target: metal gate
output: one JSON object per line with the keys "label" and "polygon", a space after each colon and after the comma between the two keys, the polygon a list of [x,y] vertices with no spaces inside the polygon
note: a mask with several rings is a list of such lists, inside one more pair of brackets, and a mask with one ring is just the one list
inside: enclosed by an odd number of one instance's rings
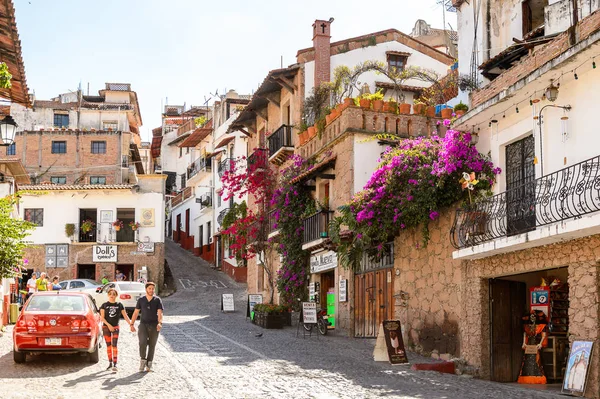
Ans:
{"label": "metal gate", "polygon": [[387,253],[380,261],[373,261],[365,255],[361,264],[361,271],[354,276],[354,325],[355,337],[376,337],[381,321],[393,318],[393,263],[394,259],[393,248],[393,243],[388,243],[386,246]]}
{"label": "metal gate", "polygon": [[506,167],[507,235],[509,236],[527,232],[535,229],[536,222],[535,207],[535,164],[534,166],[535,153],[534,136],[529,136],[525,138],[507,146],[505,151],[506,157]]}

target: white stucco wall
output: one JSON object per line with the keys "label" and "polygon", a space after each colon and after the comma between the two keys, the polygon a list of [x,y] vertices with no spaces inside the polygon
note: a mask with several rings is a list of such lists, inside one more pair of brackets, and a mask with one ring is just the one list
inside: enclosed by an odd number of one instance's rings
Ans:
{"label": "white stucco wall", "polygon": [[[65,224],[70,223],[80,224],[80,209],[98,209],[97,220],[100,221],[100,210],[112,210],[115,220],[118,208],[135,208],[135,221],[141,221],[141,208],[154,208],[155,220],[155,227],[142,227],[139,231],[139,239],[143,242],[147,236],[150,242],[164,242],[164,225],[165,217],[163,197],[162,193],[137,193],[130,190],[106,191],[87,190],[83,191],[48,191],[40,195],[22,194],[20,206],[20,215],[22,219],[25,208],[44,208],[43,227],[37,227],[27,239],[35,244],[54,243],[70,243],[70,239],[65,234]],[[111,223],[101,223],[101,239],[108,235]]]}
{"label": "white stucco wall", "polygon": [[373,136],[362,135],[356,134],[354,137],[354,156],[353,160],[354,172],[354,185],[352,195],[353,195],[362,190],[378,166],[381,153],[385,150],[386,146],[378,144],[378,140],[373,140]]}
{"label": "white stucco wall", "polygon": [[[435,71],[441,77],[445,76],[448,72],[449,66],[413,49],[413,48],[398,42],[392,41],[353,50],[332,56],[330,64],[331,68],[331,79],[333,79],[333,72],[336,67],[343,65],[352,68],[361,62],[373,60],[380,61],[387,65],[387,59],[386,52],[391,51],[406,52],[411,53],[407,61],[407,67],[414,66]],[[389,81],[385,76],[376,74],[375,72],[367,72],[359,77],[360,84],[368,83],[371,93],[376,93],[375,81],[381,81],[385,82]],[[305,64],[305,97],[309,95],[314,85],[314,61],[310,61]],[[417,80],[409,80],[403,83],[410,86],[428,87],[429,83]],[[407,96],[406,102],[412,101],[412,93],[405,93]],[[354,97],[360,93],[354,92]]]}

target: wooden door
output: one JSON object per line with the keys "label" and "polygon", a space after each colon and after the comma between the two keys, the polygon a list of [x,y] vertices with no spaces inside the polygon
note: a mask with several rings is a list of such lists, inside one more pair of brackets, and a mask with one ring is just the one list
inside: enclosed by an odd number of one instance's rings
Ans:
{"label": "wooden door", "polygon": [[515,382],[519,375],[522,357],[522,331],[521,318],[526,308],[526,283],[505,280],[491,279],[490,283],[491,317],[491,380],[499,382]]}
{"label": "wooden door", "polygon": [[393,276],[392,269],[387,268],[356,275],[354,279],[355,331],[355,337],[376,337],[379,329],[379,325],[382,321],[393,318]]}
{"label": "wooden door", "polygon": [[190,226],[190,209],[186,209],[185,215],[186,219],[185,230],[186,233],[189,237],[191,235]]}

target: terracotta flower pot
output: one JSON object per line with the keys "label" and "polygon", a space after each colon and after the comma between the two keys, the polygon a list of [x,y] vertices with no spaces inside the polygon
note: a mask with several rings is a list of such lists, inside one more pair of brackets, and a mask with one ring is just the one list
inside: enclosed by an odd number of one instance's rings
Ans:
{"label": "terracotta flower pot", "polygon": [[465,113],[465,111],[463,110],[459,110],[455,111],[455,113],[457,118],[458,118],[462,117]]}
{"label": "terracotta flower pot", "polygon": [[325,116],[326,124],[327,125],[331,123],[332,118],[331,114],[329,114]]}
{"label": "terracotta flower pot", "polygon": [[423,104],[414,104],[413,106],[413,110],[414,114],[421,114],[421,115],[425,114],[425,105]]}
{"label": "terracotta flower pot", "polygon": [[345,107],[346,107],[354,105],[354,101],[353,98],[345,98],[343,103]]}
{"label": "terracotta flower pot", "polygon": [[368,99],[361,98],[359,102],[361,108],[370,108],[371,103],[372,102]]}
{"label": "terracotta flower pot", "polygon": [[333,120],[338,117],[340,113],[339,112],[337,109],[338,108],[333,108],[335,109],[332,109],[330,113],[331,117],[332,121]]}
{"label": "terracotta flower pot", "polygon": [[451,108],[445,108],[441,110],[441,117],[444,119],[449,119],[452,117],[453,109]]}
{"label": "terracotta flower pot", "polygon": [[390,112],[390,102],[384,102],[383,107],[383,112]]}
{"label": "terracotta flower pot", "polygon": [[341,114],[343,110],[347,107],[344,103],[341,103],[337,105],[335,109],[339,116]]}
{"label": "terracotta flower pot", "polygon": [[426,115],[429,117],[435,117],[436,113],[435,112],[435,107],[431,106],[426,108]]}
{"label": "terracotta flower pot", "polygon": [[119,226],[114,226],[115,230],[116,231],[120,231],[121,227]]}
{"label": "terracotta flower pot", "polygon": [[373,106],[373,110],[378,111],[382,111],[384,103],[384,101],[382,100],[373,100],[372,102]]}
{"label": "terracotta flower pot", "polygon": [[306,130],[299,135],[300,137],[300,145],[302,145],[308,141],[309,137],[308,131]]}
{"label": "terracotta flower pot", "polygon": [[[411,104],[405,103],[401,103],[399,106],[399,110],[401,114],[410,114],[411,110]],[[417,113],[416,109],[415,112],[416,113]]]}
{"label": "terracotta flower pot", "polygon": [[307,131],[308,131],[309,140],[313,138],[317,135],[317,131],[316,126],[312,125],[314,126],[309,127]]}

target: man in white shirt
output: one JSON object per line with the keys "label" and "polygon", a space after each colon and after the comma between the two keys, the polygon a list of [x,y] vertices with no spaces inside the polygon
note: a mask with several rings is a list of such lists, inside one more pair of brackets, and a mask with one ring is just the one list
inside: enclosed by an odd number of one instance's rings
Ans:
{"label": "man in white shirt", "polygon": [[35,293],[37,289],[36,287],[36,283],[35,274],[32,274],[32,275],[28,281],[27,284],[28,293],[26,297],[26,301],[30,297],[32,293]]}

